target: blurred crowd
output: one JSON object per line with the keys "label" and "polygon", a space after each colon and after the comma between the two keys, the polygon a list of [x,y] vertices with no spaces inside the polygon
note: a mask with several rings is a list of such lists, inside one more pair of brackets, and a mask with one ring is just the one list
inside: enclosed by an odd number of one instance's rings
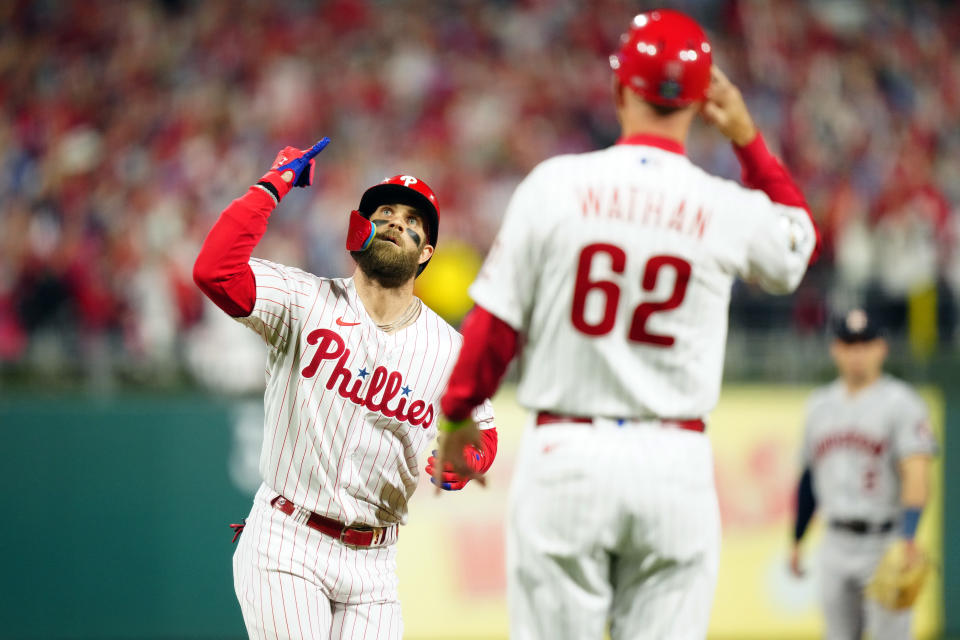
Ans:
{"label": "blurred crowd", "polygon": [[[513,186],[538,162],[551,155],[605,147],[617,139],[607,58],[634,12],[653,6],[612,0],[432,1],[340,0],[269,3],[252,0],[166,1],[0,0],[0,370],[45,369],[110,378],[120,370],[132,376],[173,376],[199,351],[219,320],[191,281],[192,262],[218,213],[268,168],[278,150],[289,143],[306,147],[324,134],[334,140],[320,157],[314,188],[294,192],[277,212],[257,254],[326,275],[348,275],[353,268],[342,246],[347,216],[366,187],[393,173],[419,174],[431,184],[441,201],[441,246],[458,239],[481,255],[489,246]],[[756,332],[783,326],[799,334],[822,332],[833,311],[862,303],[881,311],[893,331],[906,331],[917,308],[933,315],[939,341],[950,343],[956,319],[954,293],[960,286],[960,46],[960,6],[953,2],[693,1],[663,3],[687,11],[703,22],[715,44],[716,60],[742,89],[759,125],[799,181],[824,232],[824,254],[796,295],[778,302],[741,283],[735,290],[731,324]],[[714,130],[696,127],[687,147],[693,160],[712,172],[736,179],[739,173],[733,153]]]}

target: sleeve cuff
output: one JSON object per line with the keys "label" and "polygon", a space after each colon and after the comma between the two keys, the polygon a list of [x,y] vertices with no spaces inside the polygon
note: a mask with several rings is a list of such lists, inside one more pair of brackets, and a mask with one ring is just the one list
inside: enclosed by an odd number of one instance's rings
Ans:
{"label": "sleeve cuff", "polygon": [[278,205],[278,201],[276,195],[261,184],[258,183],[250,186],[246,193],[238,199],[242,201],[253,210],[265,215],[269,216]]}
{"label": "sleeve cuff", "polygon": [[903,538],[911,539],[915,538],[922,510],[920,507],[908,507],[903,510],[901,525],[901,534]]}
{"label": "sleeve cuff", "polygon": [[269,194],[273,200],[275,207],[279,204],[280,197],[275,187],[270,183],[266,181],[259,181],[253,188],[258,188]]}

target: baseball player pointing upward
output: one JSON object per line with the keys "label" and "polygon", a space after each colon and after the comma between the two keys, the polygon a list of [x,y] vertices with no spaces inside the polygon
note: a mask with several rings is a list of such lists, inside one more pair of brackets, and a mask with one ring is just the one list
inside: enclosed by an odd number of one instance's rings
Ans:
{"label": "baseball player pointing upward", "polygon": [[[418,456],[436,435],[437,402],[461,343],[459,335],[413,295],[413,280],[428,263],[438,239],[438,201],[427,185],[414,176],[398,175],[368,189],[351,217],[347,246],[359,266],[352,278],[325,278],[249,256],[265,231],[270,214],[293,186],[310,186],[315,156],[327,144],[326,138],[306,152],[287,146],[260,181],[225,209],[205,241],[193,271],[197,284],[220,308],[263,337],[269,348],[263,447],[260,460],[261,484],[234,557],[235,589],[250,638],[398,639],[403,636],[395,573],[397,529],[406,519],[408,501],[418,482]],[[481,405],[473,414],[483,432],[479,446],[464,451],[475,473],[487,470],[497,450],[490,405]],[[443,488],[460,488],[465,480],[452,476]]]}
{"label": "baseball player pointing upward", "polygon": [[[444,414],[441,457],[466,474],[459,451],[480,436],[466,418],[496,389],[510,359],[519,355],[521,376],[517,398],[532,411],[530,427],[517,463],[508,522],[508,592],[513,640],[601,639],[608,624],[612,639],[705,637],[716,577],[720,533],[710,445],[702,431],[719,394],[730,290],[737,275],[776,293],[790,292],[799,284],[816,244],[816,234],[803,197],[782,165],[768,152],[736,87],[711,62],[711,47],[699,25],[681,13],[663,10],[637,15],[612,61],[614,101],[623,133],[616,146],[590,153],[554,157],[537,166],[516,189],[495,244],[470,292],[477,305],[463,325],[464,345],[441,403]],[[687,133],[698,112],[732,142],[747,186],[709,176],[683,155]]]}

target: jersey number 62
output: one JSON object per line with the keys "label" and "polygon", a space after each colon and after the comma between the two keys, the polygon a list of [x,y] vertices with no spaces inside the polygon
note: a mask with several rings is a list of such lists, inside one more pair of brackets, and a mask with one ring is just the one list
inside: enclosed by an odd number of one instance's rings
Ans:
{"label": "jersey number 62", "polygon": [[[604,243],[596,243],[585,246],[579,255],[571,314],[572,325],[579,331],[590,336],[600,336],[611,332],[615,324],[621,289],[615,282],[608,280],[590,280],[590,272],[594,258],[599,254],[606,254],[610,259],[612,272],[619,274],[625,272],[627,256],[623,249],[615,245]],[[661,347],[671,347],[676,340],[673,336],[650,333],[646,327],[647,321],[652,314],[677,308],[684,300],[692,269],[690,263],[679,257],[667,255],[656,255],[649,258],[643,270],[642,287],[644,291],[654,291],[661,270],[667,268],[675,271],[674,289],[665,301],[640,303],[634,310],[627,340]],[[591,325],[584,316],[586,299],[591,290],[598,290],[605,295],[604,311],[601,319]]]}

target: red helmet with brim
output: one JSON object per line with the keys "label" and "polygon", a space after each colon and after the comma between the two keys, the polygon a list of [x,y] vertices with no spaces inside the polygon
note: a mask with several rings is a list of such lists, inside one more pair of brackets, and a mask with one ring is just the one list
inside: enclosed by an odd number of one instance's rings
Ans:
{"label": "red helmet with brim", "polygon": [[[428,243],[436,248],[438,239],[439,211],[436,196],[430,187],[423,181],[413,176],[407,175],[398,175],[386,179],[380,183],[367,189],[362,196],[358,209],[360,214],[369,218],[379,206],[389,204],[404,204],[414,208],[424,217],[427,228]],[[419,266],[418,274],[423,271],[430,259]]]}

